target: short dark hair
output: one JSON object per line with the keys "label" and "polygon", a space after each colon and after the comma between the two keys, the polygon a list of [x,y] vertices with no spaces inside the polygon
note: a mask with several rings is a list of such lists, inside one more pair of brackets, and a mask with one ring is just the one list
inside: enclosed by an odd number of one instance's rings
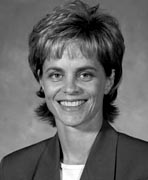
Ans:
{"label": "short dark hair", "polygon": [[[68,45],[68,44],[72,42],[76,43],[79,47],[82,53],[86,57],[91,57],[95,53],[98,60],[104,68],[106,76],[109,77],[114,69],[115,75],[114,83],[110,91],[107,95],[104,95],[103,106],[103,119],[112,122],[119,113],[118,107],[113,104],[117,96],[118,88],[122,75],[122,61],[125,48],[124,41],[117,19],[102,10],[98,5],[91,7],[87,4],[79,0],[75,0],[73,1],[67,2],[62,6],[55,8],[52,12],[48,14],[35,25],[29,37],[29,63],[32,71],[37,81],[39,81],[42,76],[42,68],[45,61],[47,57],[61,58],[64,50]],[[37,115],[43,120],[48,120],[55,127],[55,121],[54,117],[48,108],[44,101],[36,110]],[[37,94],[40,98],[44,98],[45,96],[41,87]]]}

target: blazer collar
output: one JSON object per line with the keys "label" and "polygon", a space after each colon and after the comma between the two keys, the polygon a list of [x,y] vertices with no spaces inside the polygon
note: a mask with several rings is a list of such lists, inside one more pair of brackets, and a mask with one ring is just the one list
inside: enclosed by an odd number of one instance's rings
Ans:
{"label": "blazer collar", "polygon": [[45,149],[38,162],[38,166],[37,164],[36,170],[34,174],[34,178],[31,180],[60,180],[60,147],[59,143],[58,136],[57,134],[50,140],[48,145]]}
{"label": "blazer collar", "polygon": [[89,156],[82,174],[81,179],[82,180],[102,180],[107,179],[114,180],[115,171],[116,161],[116,157],[117,151],[116,153],[117,148],[118,134],[109,124],[105,122],[102,127],[101,130],[97,136],[95,141],[90,152]]}
{"label": "blazer collar", "polygon": [[[115,170],[116,158],[116,154],[118,134],[108,123],[104,123],[101,129],[96,138],[91,150],[87,161],[81,177],[81,180],[96,180],[100,179],[101,180],[108,179],[113,180],[114,178]],[[57,133],[56,135],[50,142],[50,143],[43,153],[39,160],[38,164],[35,171],[33,180],[60,180],[60,146],[58,138],[58,137]]]}

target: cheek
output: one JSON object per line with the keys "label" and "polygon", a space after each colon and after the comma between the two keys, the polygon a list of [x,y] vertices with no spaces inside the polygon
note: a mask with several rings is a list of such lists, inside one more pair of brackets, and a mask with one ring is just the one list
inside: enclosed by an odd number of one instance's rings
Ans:
{"label": "cheek", "polygon": [[51,86],[44,85],[44,89],[45,97],[51,96],[53,94],[53,90],[52,90]]}
{"label": "cheek", "polygon": [[91,111],[93,111],[97,110],[97,112],[99,108],[103,106],[104,90],[104,83],[100,82],[97,83],[93,85],[95,86],[89,86],[90,88],[88,89],[90,96],[90,101]]}
{"label": "cheek", "polygon": [[57,88],[51,84],[44,84],[44,91],[46,99],[50,99],[54,98],[55,94],[56,96]]}
{"label": "cheek", "polygon": [[89,96],[93,96],[95,98],[99,97],[104,95],[104,91],[105,87],[104,83],[100,81],[97,81],[93,83],[88,85],[86,88],[87,88],[87,92],[91,95]]}
{"label": "cheek", "polygon": [[57,90],[58,92],[60,88],[60,84],[54,83],[53,83],[50,81],[46,79],[43,79],[43,83],[42,84],[45,95],[45,96],[49,97],[47,96],[51,97],[49,96],[55,96],[53,95],[57,93]]}
{"label": "cheek", "polygon": [[45,94],[45,100],[49,110],[54,114],[55,109],[54,111],[55,107],[54,109],[55,104],[54,106],[55,101],[54,103],[54,99],[56,95],[56,93],[57,91],[55,87],[52,87],[51,85],[49,86],[45,86],[44,92]]}

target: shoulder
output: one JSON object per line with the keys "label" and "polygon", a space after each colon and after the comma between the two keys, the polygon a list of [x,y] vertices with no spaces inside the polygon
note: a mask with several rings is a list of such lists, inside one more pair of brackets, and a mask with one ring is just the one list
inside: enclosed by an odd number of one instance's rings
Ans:
{"label": "shoulder", "polygon": [[130,152],[134,153],[133,150],[136,150],[136,154],[138,153],[142,154],[140,153],[148,154],[148,142],[137,138],[132,137],[123,133],[118,132],[119,136],[118,142],[119,146],[120,147],[122,151],[128,151],[130,154]]}
{"label": "shoulder", "polygon": [[140,160],[138,161],[142,160],[142,158],[148,162],[148,142],[131,136],[121,132],[117,131],[114,127],[110,125],[111,128],[115,135],[116,133],[117,135],[117,151],[118,155],[122,156],[125,160],[126,159],[125,156],[129,159],[131,158],[136,160],[136,161]]}
{"label": "shoulder", "polygon": [[35,167],[36,167],[39,160],[42,155],[47,148],[51,146],[53,141],[54,141],[55,137],[54,137],[47,139],[32,145],[21,149],[14,152],[10,154],[9,154],[2,159],[0,173],[0,177],[2,176],[1,174],[5,172],[7,172],[7,174],[21,174],[19,175],[26,173],[31,175],[31,173],[35,171]]}
{"label": "shoulder", "polygon": [[137,175],[137,173],[147,176],[148,176],[148,142],[138,139],[122,133],[117,133],[119,134],[118,138],[117,153],[117,160],[118,168],[119,172],[124,170],[127,174],[127,172],[132,172],[132,173]]}
{"label": "shoulder", "polygon": [[51,138],[49,139],[47,139],[34,144],[23,148],[15,151],[7,155],[3,158],[5,161],[9,161],[9,163],[14,161],[17,162],[17,160],[22,160],[25,156],[27,160],[29,158],[34,159],[36,157],[40,156],[46,147],[47,147],[48,143],[53,139]]}

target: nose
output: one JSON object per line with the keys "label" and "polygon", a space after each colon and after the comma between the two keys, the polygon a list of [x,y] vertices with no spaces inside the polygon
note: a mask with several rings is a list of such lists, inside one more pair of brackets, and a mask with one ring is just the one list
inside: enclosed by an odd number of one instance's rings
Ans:
{"label": "nose", "polygon": [[81,92],[81,88],[77,85],[77,83],[75,79],[70,78],[70,79],[65,80],[64,84],[63,91],[65,94],[72,95],[79,94]]}

